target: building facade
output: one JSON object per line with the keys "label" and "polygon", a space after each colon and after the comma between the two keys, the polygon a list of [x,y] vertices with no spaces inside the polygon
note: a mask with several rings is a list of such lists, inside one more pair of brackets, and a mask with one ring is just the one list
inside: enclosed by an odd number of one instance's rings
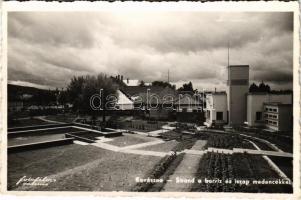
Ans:
{"label": "building facade", "polygon": [[206,107],[204,108],[205,118],[206,119],[204,123],[207,127],[217,126],[221,126],[226,124],[227,122],[227,94],[224,92],[215,92],[207,94],[206,95]]}
{"label": "building facade", "polygon": [[292,104],[285,104],[277,102],[272,102],[274,103],[265,103],[263,107],[265,124],[267,128],[277,131],[291,131],[293,128],[292,124],[293,124],[292,108]]}
{"label": "building facade", "polygon": [[265,126],[265,121],[263,113],[264,111],[264,104],[267,103],[274,102],[278,102],[284,104],[292,104],[292,94],[280,94],[260,93],[248,93],[247,98],[247,122],[248,126]]}

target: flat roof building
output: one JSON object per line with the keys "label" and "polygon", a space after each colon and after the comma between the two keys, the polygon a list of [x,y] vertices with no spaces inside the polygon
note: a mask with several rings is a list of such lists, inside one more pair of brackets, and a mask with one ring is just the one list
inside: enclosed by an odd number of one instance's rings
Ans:
{"label": "flat roof building", "polygon": [[206,94],[206,106],[204,109],[205,117],[206,121],[203,123],[208,127],[214,126],[218,126],[225,125],[227,122],[227,94],[224,92],[212,92],[214,93],[210,93]]}
{"label": "flat roof building", "polygon": [[264,105],[263,109],[265,124],[267,128],[277,131],[291,131],[293,128],[292,123],[293,125],[292,105],[293,104],[284,104],[277,102],[272,102],[270,103],[264,103]]}
{"label": "flat roof building", "polygon": [[264,126],[265,124],[265,120],[263,116],[264,106],[265,103],[276,102],[278,102],[284,104],[292,104],[292,94],[281,94],[261,93],[248,93],[247,96],[247,124],[250,126]]}

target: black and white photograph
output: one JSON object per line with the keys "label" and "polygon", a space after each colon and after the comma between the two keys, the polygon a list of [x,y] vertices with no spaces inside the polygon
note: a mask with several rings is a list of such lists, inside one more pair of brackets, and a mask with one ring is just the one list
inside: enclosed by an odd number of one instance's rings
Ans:
{"label": "black and white photograph", "polygon": [[294,124],[295,119],[294,82],[294,25],[296,14],[291,11],[283,12],[259,11],[255,12],[193,11],[156,10],[144,11],[130,10],[121,12],[106,10],[102,11],[59,11],[55,12],[41,11],[7,11],[7,191],[37,191],[150,192],[271,193],[294,194]]}

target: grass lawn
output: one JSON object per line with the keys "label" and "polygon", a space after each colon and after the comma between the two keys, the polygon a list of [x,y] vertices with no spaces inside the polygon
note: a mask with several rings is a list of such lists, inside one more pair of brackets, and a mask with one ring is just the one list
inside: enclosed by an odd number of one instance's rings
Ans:
{"label": "grass lawn", "polygon": [[249,138],[247,139],[253,142],[262,150],[270,151],[274,151],[276,150],[270,147],[270,146],[265,143],[254,139]]}
{"label": "grass lawn", "polygon": [[152,151],[164,152],[168,152],[172,150],[179,142],[175,141],[176,140],[172,140],[161,144],[151,145],[153,146],[147,146],[139,149],[143,150]]}
{"label": "grass lawn", "polygon": [[[244,134],[245,134],[256,137],[267,140],[268,141],[275,144],[277,147],[286,152],[288,152],[292,153],[293,151],[293,139],[289,137],[285,137],[281,135],[274,134],[260,133],[248,133],[244,132]],[[287,136],[289,136],[288,134]]]}
{"label": "grass lawn", "polygon": [[293,159],[291,158],[283,157],[273,156],[269,156],[270,159],[285,173],[288,177],[289,178],[292,180],[293,178]]}
{"label": "grass lawn", "polygon": [[111,138],[114,140],[110,141],[106,142],[106,143],[120,147],[123,147],[138,144],[147,142],[154,141],[154,138],[138,135],[129,135],[127,134],[122,136]]}
{"label": "grass lawn", "polygon": [[[233,154],[233,160],[236,178],[246,178],[258,180],[267,179],[265,180],[271,179],[275,179],[273,180],[280,178],[278,174],[273,170],[272,169],[262,157],[263,156],[253,155]],[[250,185],[250,187],[258,189],[257,190],[257,192],[276,193],[274,192],[281,193],[288,193],[292,192],[292,187],[289,185]]]}
{"label": "grass lawn", "polygon": [[135,185],[135,177],[138,176],[142,177],[146,171],[150,170],[156,162],[160,161],[160,157],[134,155],[114,152],[95,147],[90,145],[84,146],[72,144],[73,145],[68,145],[50,148],[17,153],[8,155],[8,190],[21,190],[25,188],[16,188],[15,184],[22,176],[33,177],[43,177],[47,176],[51,178],[55,178],[56,182],[49,185],[31,188],[26,188],[26,190],[73,191],[129,191],[132,186]]}
{"label": "grass lawn", "polygon": [[32,118],[28,118],[24,119],[20,119],[16,120],[12,123],[10,123],[8,124],[8,128],[14,128],[19,127],[30,126],[39,125],[54,124],[52,123],[43,121],[39,119],[34,118],[30,119]]}
{"label": "grass lawn", "polygon": [[217,148],[231,149],[235,148],[254,149],[256,148],[249,142],[244,140],[244,138],[240,136],[232,134],[211,134],[210,132],[206,146],[206,148],[210,147]]}
{"label": "grass lawn", "polygon": [[25,144],[41,142],[53,140],[64,139],[65,137],[65,135],[63,134],[54,134],[50,135],[40,135],[28,136],[12,138],[8,139],[8,146],[20,145]]}
{"label": "grass lawn", "polygon": [[[196,178],[203,178],[212,179],[216,178],[223,179],[230,178],[233,182],[230,184],[221,183],[209,184],[201,183],[203,184],[194,184],[192,191],[230,192],[234,192],[267,193],[291,193],[293,188],[289,185],[280,185],[272,184],[268,185],[262,184],[252,184],[253,180],[276,180],[281,179],[278,174],[274,171],[262,157],[263,156],[244,154],[236,154],[230,155],[220,154],[206,153],[202,158],[199,164],[199,168],[196,174]],[[249,184],[239,184],[234,182],[234,180],[246,180],[250,181]]]}

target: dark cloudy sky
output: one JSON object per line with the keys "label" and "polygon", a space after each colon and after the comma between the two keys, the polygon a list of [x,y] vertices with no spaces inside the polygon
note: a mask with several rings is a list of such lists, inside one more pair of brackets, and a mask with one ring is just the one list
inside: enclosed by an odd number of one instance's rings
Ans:
{"label": "dark cloudy sky", "polygon": [[10,83],[49,87],[66,87],[72,76],[77,75],[96,74],[101,72],[111,75],[121,74],[132,79],[138,79],[147,82],[158,80],[167,80],[167,71],[170,70],[170,80],[179,86],[184,82],[191,81],[196,88],[201,89],[225,88],[228,39],[230,43],[230,64],[250,64],[250,80],[258,82],[262,80],[269,83],[274,89],[287,89],[292,88],[293,68],[293,13],[237,13],[168,12],[121,12],[97,12],[92,13],[76,12],[10,12],[8,16],[8,79]]}

